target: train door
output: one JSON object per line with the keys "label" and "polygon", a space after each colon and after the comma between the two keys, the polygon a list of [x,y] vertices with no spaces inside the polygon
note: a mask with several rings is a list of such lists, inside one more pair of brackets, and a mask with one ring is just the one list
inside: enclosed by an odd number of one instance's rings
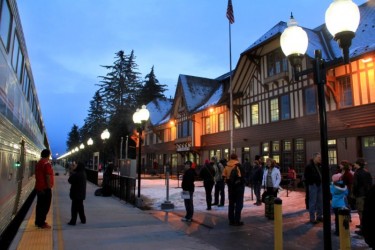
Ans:
{"label": "train door", "polygon": [[13,165],[14,171],[16,174],[17,187],[15,201],[13,212],[13,215],[16,215],[18,211],[19,207],[19,203],[22,192],[22,183],[26,159],[25,158],[25,143],[23,139],[20,144],[20,150],[19,154],[15,153],[13,155]]}

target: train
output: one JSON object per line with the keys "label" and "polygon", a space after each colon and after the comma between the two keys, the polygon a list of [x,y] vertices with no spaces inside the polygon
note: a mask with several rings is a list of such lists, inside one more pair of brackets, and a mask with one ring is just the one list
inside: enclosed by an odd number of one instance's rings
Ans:
{"label": "train", "polygon": [[16,0],[0,0],[0,239],[3,239],[5,233],[20,212],[27,200],[34,194],[35,176],[35,166],[40,157],[40,151],[46,148],[50,149],[48,138],[42,117],[40,105],[32,72]]}

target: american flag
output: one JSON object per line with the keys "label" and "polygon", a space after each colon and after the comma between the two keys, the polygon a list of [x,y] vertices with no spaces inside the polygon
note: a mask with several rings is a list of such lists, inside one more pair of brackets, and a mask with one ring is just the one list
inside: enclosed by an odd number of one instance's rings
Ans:
{"label": "american flag", "polygon": [[232,2],[231,0],[228,0],[228,4],[227,9],[226,16],[228,19],[231,25],[232,24],[233,24],[235,20],[234,17]]}

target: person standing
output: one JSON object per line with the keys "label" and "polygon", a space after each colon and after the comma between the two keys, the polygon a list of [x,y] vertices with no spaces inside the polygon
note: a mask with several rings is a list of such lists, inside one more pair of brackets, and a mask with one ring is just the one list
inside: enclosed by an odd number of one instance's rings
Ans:
{"label": "person standing", "polygon": [[76,225],[77,215],[78,213],[82,224],[86,224],[86,217],[85,215],[83,201],[85,200],[86,194],[86,176],[84,164],[82,162],[78,162],[78,164],[76,164],[75,168],[72,173],[68,180],[68,181],[71,185],[70,192],[70,199],[72,200],[71,209],[71,218],[69,222],[68,221],[68,225]]}
{"label": "person standing", "polygon": [[37,193],[37,199],[35,219],[35,225],[40,228],[46,229],[50,229],[52,227],[46,223],[46,218],[50,208],[52,197],[52,188],[54,184],[54,175],[53,171],[52,166],[49,160],[51,153],[49,149],[44,149],[41,153],[41,158],[36,165],[35,172],[35,176],[36,180],[35,185],[35,189]]}
{"label": "person standing", "polygon": [[182,180],[182,187],[183,191],[188,191],[190,195],[190,199],[184,199],[184,203],[186,211],[186,216],[181,219],[182,221],[191,222],[194,212],[193,198],[193,194],[195,189],[195,187],[194,183],[196,175],[195,169],[192,168],[192,162],[190,161],[186,161],[184,165],[185,165],[185,169]]}
{"label": "person standing", "polygon": [[356,161],[356,166],[357,170],[355,171],[353,183],[353,194],[356,200],[356,206],[359,216],[360,221],[359,230],[355,231],[356,234],[361,235],[362,235],[362,230],[361,230],[363,222],[362,218],[364,206],[365,198],[372,185],[372,177],[370,173],[364,168],[367,163],[366,163],[364,159],[361,158]]}
{"label": "person standing", "polygon": [[[241,226],[245,224],[241,220],[241,214],[243,206],[244,193],[245,189],[245,172],[243,168],[239,162],[236,154],[231,154],[230,159],[227,163],[227,165],[224,170],[223,175],[228,186],[228,194],[229,200],[228,213],[229,225],[237,226]],[[231,181],[232,171],[238,172],[234,174],[238,179],[238,181]]]}
{"label": "person standing", "polygon": [[332,200],[331,203],[335,216],[335,235],[338,236],[339,234],[339,215],[338,213],[340,209],[346,208],[346,204],[345,200],[348,193],[348,189],[344,182],[341,180],[337,180],[339,181],[333,182],[331,183],[330,187],[330,191],[332,196]]}
{"label": "person standing", "polygon": [[323,221],[322,197],[322,186],[321,163],[321,153],[314,153],[312,158],[309,163],[305,168],[304,176],[306,184],[308,185],[308,203],[309,211],[310,223],[315,224]]}
{"label": "person standing", "polygon": [[261,199],[261,188],[263,177],[263,167],[260,165],[258,160],[255,160],[253,164],[253,168],[252,181],[253,185],[254,193],[256,197],[256,202],[253,204],[259,206],[262,204]]}
{"label": "person standing", "polygon": [[207,160],[204,166],[201,170],[200,173],[200,177],[203,181],[204,187],[205,188],[206,200],[207,207],[206,210],[211,210],[212,200],[212,190],[215,183],[214,181],[215,171],[213,165],[209,162]]}
{"label": "person standing", "polygon": [[280,171],[276,166],[276,161],[271,158],[267,158],[266,162],[267,168],[263,175],[262,185],[266,188],[267,194],[273,196],[273,197],[277,197],[277,195],[279,187],[281,180],[281,176]]}
{"label": "person standing", "polygon": [[248,158],[246,158],[243,164],[243,166],[245,173],[245,177],[246,185],[252,187],[252,178],[251,180],[252,172],[252,168],[253,168]]}
{"label": "person standing", "polygon": [[[222,174],[223,174],[224,166],[221,160],[218,164],[215,156],[213,163],[213,166],[215,170],[215,180],[214,199],[214,203],[211,205],[216,205],[219,207],[225,206],[224,205],[225,201],[225,193],[224,188],[225,190],[225,185],[224,180]],[[220,203],[219,200],[219,195],[220,197]]]}

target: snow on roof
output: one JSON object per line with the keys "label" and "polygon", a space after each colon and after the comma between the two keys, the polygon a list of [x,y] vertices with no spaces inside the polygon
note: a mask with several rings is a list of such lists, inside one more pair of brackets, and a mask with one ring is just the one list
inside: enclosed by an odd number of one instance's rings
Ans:
{"label": "snow on roof", "polygon": [[199,77],[184,75],[179,75],[179,82],[182,87],[184,96],[186,103],[186,107],[189,112],[193,111],[201,105],[208,99],[210,98],[213,93],[218,87],[220,85],[219,81],[211,79]]}
{"label": "snow on roof", "polygon": [[218,103],[222,96],[224,91],[223,88],[224,88],[223,85],[220,85],[210,98],[201,106],[196,109],[196,111],[200,111],[208,107],[216,105]]}
{"label": "snow on roof", "polygon": [[147,109],[149,110],[150,114],[150,120],[151,124],[155,125],[160,124],[160,122],[164,120],[167,116],[170,116],[169,112],[170,112],[172,106],[173,100],[169,99],[163,99],[159,98],[147,104]]}
{"label": "snow on roof", "polygon": [[[361,18],[359,26],[357,30],[356,35],[352,41],[352,44],[350,48],[350,57],[358,56],[362,54],[370,52],[375,49],[375,25],[374,27],[375,19],[375,8],[368,2],[359,6],[360,14]],[[306,52],[309,57],[314,57],[314,52],[317,48],[322,51],[322,59],[331,60],[342,57],[342,52],[337,43],[328,32],[325,23],[312,30],[307,28],[302,27],[307,33],[309,41],[307,52]],[[287,28],[287,24],[285,22],[281,21],[264,34],[243,52],[243,54],[257,47],[282,34],[283,31]]]}

